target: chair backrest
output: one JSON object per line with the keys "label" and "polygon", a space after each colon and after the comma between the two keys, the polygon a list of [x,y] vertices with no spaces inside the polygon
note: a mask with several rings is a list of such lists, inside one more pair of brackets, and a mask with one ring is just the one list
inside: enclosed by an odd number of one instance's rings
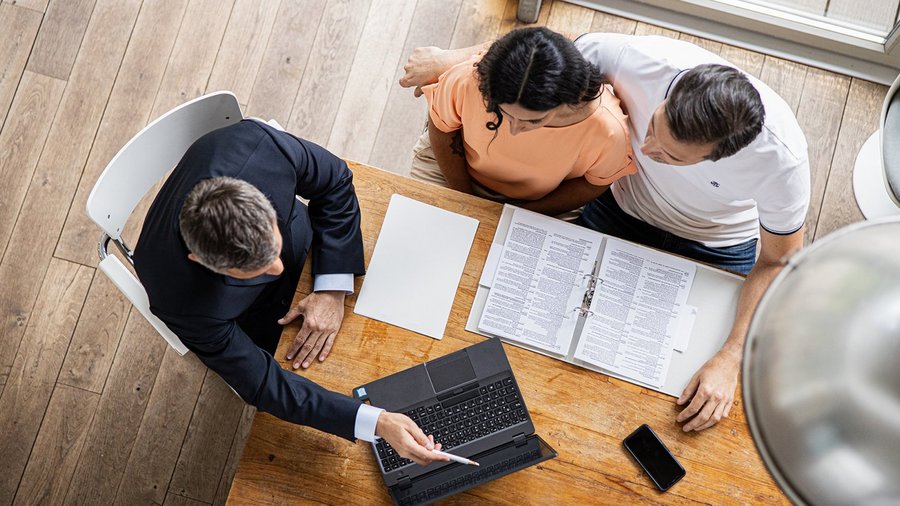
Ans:
{"label": "chair backrest", "polygon": [[100,261],[99,268],[128,299],[132,304],[161,336],[179,355],[183,356],[189,351],[174,332],[166,326],[164,322],[154,315],[150,310],[148,297],[143,287],[137,279],[117,257],[110,255]]}
{"label": "chair backrest", "polygon": [[126,222],[141,199],[165,174],[175,166],[190,145],[206,133],[241,121],[243,117],[236,97],[231,92],[217,92],[197,98],[171,110],[148,125],[131,139],[113,158],[98,179],[88,198],[86,209],[88,216],[113,239],[119,239]]}
{"label": "chair backrest", "polygon": [[[173,109],[151,123],[132,138],[112,159],[98,179],[87,200],[86,213],[105,233],[101,238],[101,251],[105,251],[106,235],[118,241],[129,217],[142,198],[181,158],[189,146],[206,133],[238,122],[243,118],[236,97],[229,92],[216,92],[193,100]],[[188,350],[173,331],[150,311],[148,296],[140,282],[116,256],[101,256],[99,267],[178,354],[184,355]]]}

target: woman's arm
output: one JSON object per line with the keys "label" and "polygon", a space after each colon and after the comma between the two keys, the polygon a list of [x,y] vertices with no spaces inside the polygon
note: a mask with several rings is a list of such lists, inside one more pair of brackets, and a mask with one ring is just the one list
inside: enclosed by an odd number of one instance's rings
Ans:
{"label": "woman's arm", "polygon": [[437,128],[429,116],[428,124],[429,136],[434,154],[438,164],[450,188],[459,191],[470,194],[474,193],[471,179],[469,175],[462,142],[462,128],[450,133],[444,132]]}
{"label": "woman's arm", "polygon": [[571,210],[577,209],[598,197],[607,190],[610,186],[595,186],[582,177],[565,180],[554,190],[540,199],[526,203],[522,207],[532,211],[551,216],[558,215]]}

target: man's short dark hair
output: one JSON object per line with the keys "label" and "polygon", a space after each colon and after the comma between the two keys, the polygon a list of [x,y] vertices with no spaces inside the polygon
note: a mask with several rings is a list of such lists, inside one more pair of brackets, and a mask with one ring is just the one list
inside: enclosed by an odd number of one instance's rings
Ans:
{"label": "man's short dark hair", "polygon": [[665,106],[666,117],[673,136],[679,141],[689,144],[716,144],[708,159],[714,161],[733,155],[751,143],[761,131],[765,120],[765,110],[758,91],[742,72],[732,67],[716,64],[704,64],[687,71],[674,86]]}
{"label": "man's short dark hair", "polygon": [[186,198],[179,215],[181,234],[188,249],[202,265],[216,272],[222,273],[233,268],[248,272],[255,271],[271,264],[279,254],[273,228],[276,214],[269,200],[255,187],[245,181],[228,177],[216,177],[200,181],[194,186]]}

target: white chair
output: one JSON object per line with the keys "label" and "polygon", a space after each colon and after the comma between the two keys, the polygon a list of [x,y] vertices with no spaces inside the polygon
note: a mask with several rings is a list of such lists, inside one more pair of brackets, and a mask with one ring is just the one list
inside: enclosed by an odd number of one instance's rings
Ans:
{"label": "white chair", "polygon": [[108,253],[109,241],[113,242],[133,266],[132,252],[122,239],[121,234],[131,214],[144,195],[169,171],[177,164],[189,146],[206,133],[241,121],[243,117],[236,97],[231,92],[217,92],[194,99],[171,110],[148,125],[131,139],[113,158],[98,179],[87,200],[86,213],[103,231],[98,244],[99,267],[180,356],[189,351],[180,340],[164,323],[151,313],[146,292],[138,280],[117,257]]}
{"label": "white chair", "polygon": [[879,129],[863,145],[856,159],[853,176],[853,187],[857,203],[864,216],[869,219],[900,215],[900,75],[889,89],[884,102],[880,118]]}

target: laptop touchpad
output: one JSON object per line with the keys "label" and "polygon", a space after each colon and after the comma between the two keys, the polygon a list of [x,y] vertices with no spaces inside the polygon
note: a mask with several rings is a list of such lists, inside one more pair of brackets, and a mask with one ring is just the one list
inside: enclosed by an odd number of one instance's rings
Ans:
{"label": "laptop touchpad", "polygon": [[433,385],[435,393],[439,393],[476,379],[475,373],[467,353],[463,349],[461,353],[454,353],[450,355],[425,364]]}

